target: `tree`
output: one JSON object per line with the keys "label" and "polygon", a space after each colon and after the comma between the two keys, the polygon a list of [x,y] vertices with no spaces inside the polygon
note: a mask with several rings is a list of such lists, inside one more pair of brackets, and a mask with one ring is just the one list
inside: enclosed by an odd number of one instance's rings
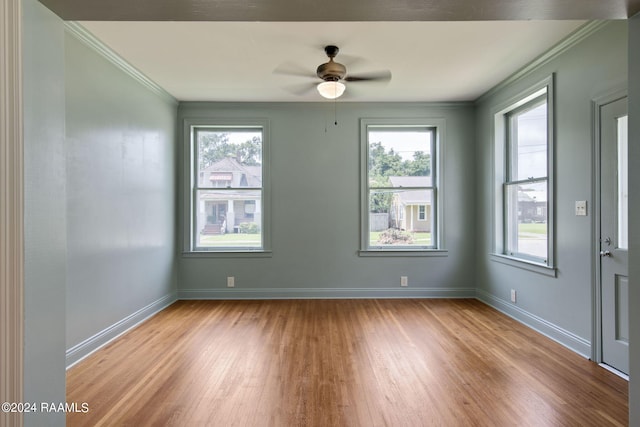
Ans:
{"label": "tree", "polygon": [[[369,151],[369,186],[373,189],[381,187],[391,187],[389,177],[394,176],[428,176],[431,172],[431,155],[420,151],[413,152],[413,159],[403,161],[401,156],[391,148],[387,152],[381,142],[375,142],[370,144]],[[370,211],[377,213],[389,212],[391,206],[393,195],[390,191],[382,191],[370,191]]]}
{"label": "tree", "polygon": [[[390,187],[389,177],[397,175],[402,167],[402,160],[400,155],[396,153],[391,149],[387,153],[381,142],[375,142],[370,145],[369,154],[369,184],[371,188],[380,187]],[[392,199],[392,193],[386,191],[370,192],[370,200],[369,204],[371,212],[380,213],[388,213],[390,208]]]}
{"label": "tree", "polygon": [[401,156],[392,149],[387,152],[381,142],[377,142],[370,145],[369,156],[369,175],[377,177],[386,177],[399,175],[401,173],[403,166]]}
{"label": "tree", "polygon": [[[370,191],[370,198],[369,207],[371,212],[376,213],[387,213],[390,211],[393,195],[390,191],[379,190],[381,191]],[[381,184],[373,182],[375,183],[370,183],[370,187],[375,188],[375,186],[382,186]]]}
{"label": "tree", "polygon": [[235,147],[235,157],[241,164],[249,166],[255,166],[260,164],[262,157],[262,142],[260,137],[255,136],[250,140],[248,140],[241,144]]}
{"label": "tree", "polygon": [[387,152],[381,142],[375,142],[370,145],[369,154],[369,177],[379,185],[389,184],[388,177],[393,176],[428,176],[431,172],[431,155],[422,151],[417,151],[413,153],[413,159],[403,161],[401,156],[391,148]]}
{"label": "tree", "polygon": [[403,164],[404,174],[410,176],[429,176],[431,173],[431,155],[421,151],[417,151],[413,153],[413,160],[406,160]]}
{"label": "tree", "polygon": [[260,136],[254,136],[251,139],[239,144],[230,143],[228,133],[211,131],[213,132],[202,132],[198,133],[199,164],[201,170],[227,157],[233,157],[240,163],[244,165],[251,166],[259,165],[262,157],[262,142]]}
{"label": "tree", "polygon": [[198,150],[199,168],[203,169],[220,160],[225,157],[229,147],[228,134],[220,132],[198,132]]}

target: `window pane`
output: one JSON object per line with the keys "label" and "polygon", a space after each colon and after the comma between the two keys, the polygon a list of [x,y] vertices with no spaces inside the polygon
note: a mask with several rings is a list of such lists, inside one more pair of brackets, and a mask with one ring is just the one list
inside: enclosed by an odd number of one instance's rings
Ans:
{"label": "window pane", "polygon": [[426,205],[419,205],[418,208],[418,220],[423,221],[427,220],[426,209]]}
{"label": "window pane", "polygon": [[519,181],[531,178],[539,178],[547,176],[547,106],[546,101],[539,105],[514,113],[510,118],[510,129],[511,133],[510,150],[510,181]]}
{"label": "window pane", "polygon": [[506,242],[508,255],[526,255],[546,262],[547,258],[548,223],[547,212],[547,180],[529,184],[512,184],[506,186],[506,198],[507,202],[506,215]]}
{"label": "window pane", "polygon": [[262,248],[262,227],[261,190],[230,190],[226,191],[204,190],[197,191],[196,212],[195,246],[202,248]]}
{"label": "window pane", "polygon": [[628,115],[618,119],[618,209],[618,248],[624,249],[628,249],[628,129]]}
{"label": "window pane", "polygon": [[424,247],[433,245],[432,233],[434,229],[433,189],[421,189],[419,190],[369,190],[369,246],[373,247],[396,246]]}
{"label": "window pane", "polygon": [[433,132],[430,128],[374,127],[369,126],[368,130],[369,158],[368,170],[370,186],[383,187],[388,186],[388,177],[395,176],[415,176],[430,177],[432,173],[432,144]]}
{"label": "window pane", "polygon": [[196,186],[200,188],[260,188],[262,184],[262,131],[258,129],[252,129],[226,130],[201,128],[196,131],[197,147],[196,146],[197,157]]}

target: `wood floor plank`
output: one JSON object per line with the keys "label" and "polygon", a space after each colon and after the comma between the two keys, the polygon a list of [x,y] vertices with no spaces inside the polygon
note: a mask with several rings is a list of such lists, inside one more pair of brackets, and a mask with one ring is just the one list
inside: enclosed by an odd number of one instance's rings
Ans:
{"label": "wood floor plank", "polygon": [[628,382],[476,300],[291,300],[257,301],[179,301],[70,369],[67,374],[67,402],[88,402],[90,412],[67,414],[68,426],[465,426],[626,426],[628,422]]}

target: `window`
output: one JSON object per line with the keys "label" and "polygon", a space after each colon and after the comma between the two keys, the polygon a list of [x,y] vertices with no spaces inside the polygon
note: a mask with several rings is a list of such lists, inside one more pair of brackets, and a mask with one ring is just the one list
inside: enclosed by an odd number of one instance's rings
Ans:
{"label": "window", "polygon": [[383,251],[398,252],[435,250],[438,246],[438,213],[437,150],[439,135],[439,129],[437,125],[410,120],[386,121],[369,119],[362,121],[362,253],[369,251]]}
{"label": "window", "polygon": [[427,220],[426,213],[426,205],[419,205],[418,208],[418,220],[422,221],[426,221]]}
{"label": "window", "polygon": [[618,141],[617,145],[618,159],[618,193],[617,197],[618,201],[618,241],[618,249],[629,249],[628,236],[628,226],[629,218],[628,200],[629,196],[628,181],[628,116],[625,115],[617,119],[617,137]]}
{"label": "window", "polygon": [[516,259],[552,267],[552,236],[553,224],[551,171],[553,171],[552,127],[551,77],[542,85],[522,96],[518,101],[496,114],[496,164],[497,178],[501,183],[497,197],[500,202],[498,208],[496,241],[497,253]]}
{"label": "window", "polygon": [[265,133],[264,126],[228,126],[190,125],[191,191],[190,240],[189,251],[233,252],[254,251],[265,251],[265,168],[264,153]]}

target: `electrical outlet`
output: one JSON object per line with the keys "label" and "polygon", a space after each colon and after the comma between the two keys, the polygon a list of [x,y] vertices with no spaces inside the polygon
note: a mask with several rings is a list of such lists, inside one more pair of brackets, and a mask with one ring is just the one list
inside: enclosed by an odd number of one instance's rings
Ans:
{"label": "electrical outlet", "polygon": [[517,297],[516,290],[512,289],[511,290],[511,301],[512,303],[516,303]]}
{"label": "electrical outlet", "polygon": [[227,287],[234,287],[235,285],[235,280],[234,276],[230,276],[228,277],[227,278]]}
{"label": "electrical outlet", "polygon": [[407,287],[408,285],[408,277],[406,276],[401,276],[400,285],[404,287]]}

